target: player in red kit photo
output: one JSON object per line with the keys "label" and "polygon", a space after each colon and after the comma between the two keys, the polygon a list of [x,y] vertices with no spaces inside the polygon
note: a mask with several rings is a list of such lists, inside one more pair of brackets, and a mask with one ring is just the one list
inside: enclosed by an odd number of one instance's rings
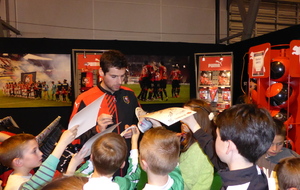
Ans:
{"label": "player in red kit photo", "polygon": [[178,98],[180,93],[180,81],[182,78],[182,76],[181,71],[180,71],[178,66],[175,66],[173,71],[172,71],[170,75],[172,82],[172,97]]}

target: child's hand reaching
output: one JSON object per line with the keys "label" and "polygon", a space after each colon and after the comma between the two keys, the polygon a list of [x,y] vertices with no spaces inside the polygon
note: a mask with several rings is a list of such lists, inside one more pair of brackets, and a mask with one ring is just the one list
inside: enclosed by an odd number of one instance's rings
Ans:
{"label": "child's hand reaching", "polygon": [[75,172],[77,168],[77,166],[79,166],[84,160],[89,149],[84,147],[80,150],[80,151],[72,156],[72,159],[71,159],[66,172],[66,175],[73,175]]}
{"label": "child's hand reaching", "polygon": [[140,133],[140,132],[136,125],[133,125],[133,128],[131,129],[132,135],[131,139],[133,140],[131,141],[136,141],[137,143]]}
{"label": "child's hand reaching", "polygon": [[121,137],[122,136],[126,139],[133,137],[132,136],[131,127],[133,126],[125,125],[125,130],[121,133]]}
{"label": "child's hand reaching", "polygon": [[77,134],[78,128],[79,126],[77,125],[68,130],[64,131],[59,140],[55,148],[51,154],[59,159],[66,148],[75,138]]}
{"label": "child's hand reaching", "polygon": [[64,131],[60,138],[58,143],[62,143],[66,145],[66,146],[72,142],[75,138],[76,137],[79,125],[77,125],[68,130]]}
{"label": "child's hand reaching", "polygon": [[158,121],[154,119],[148,118],[146,119],[152,123],[152,126],[153,128],[160,127],[163,125]]}
{"label": "child's hand reaching", "polygon": [[197,131],[197,130],[201,128],[201,127],[198,123],[193,115],[192,115],[190,116],[189,116],[181,120],[181,122],[185,123],[190,129],[193,133]]}
{"label": "child's hand reaching", "polygon": [[131,140],[132,148],[131,146],[132,151],[134,149],[138,149],[138,141],[140,133],[139,128],[138,130],[137,126],[133,125],[131,127],[133,128],[130,130],[132,134]]}

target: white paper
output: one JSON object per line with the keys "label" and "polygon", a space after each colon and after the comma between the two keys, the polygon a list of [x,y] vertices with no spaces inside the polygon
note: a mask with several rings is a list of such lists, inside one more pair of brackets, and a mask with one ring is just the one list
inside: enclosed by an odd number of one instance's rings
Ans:
{"label": "white paper", "polygon": [[144,115],[148,113],[145,111],[140,107],[136,107],[135,112],[137,118],[140,119],[138,118]]}
{"label": "white paper", "polygon": [[99,138],[101,136],[107,133],[109,133],[113,131],[121,122],[120,122],[116,124],[111,126],[105,130],[95,135],[88,140],[83,146],[84,147],[87,149],[88,149],[88,150],[85,157],[89,156],[91,153],[91,147],[95,140]]}
{"label": "white paper", "polygon": [[101,104],[105,95],[106,94],[104,94],[97,99],[74,115],[69,123],[68,128],[69,129],[75,126],[75,125],[79,125],[78,130],[76,137],[76,138],[96,125],[97,117],[98,117],[98,113],[101,107]]}
{"label": "white paper", "polygon": [[168,126],[169,126],[187,117],[196,113],[196,112],[191,110],[179,107],[171,107],[173,108],[168,108],[151,113],[149,113],[139,117],[151,118],[161,122]]}

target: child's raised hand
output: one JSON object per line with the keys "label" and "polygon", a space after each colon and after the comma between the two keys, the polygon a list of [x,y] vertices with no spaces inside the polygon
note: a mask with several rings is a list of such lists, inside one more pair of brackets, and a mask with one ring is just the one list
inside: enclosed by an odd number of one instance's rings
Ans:
{"label": "child's raised hand", "polygon": [[79,152],[74,154],[72,157],[71,161],[71,163],[73,159],[73,163],[77,166],[76,167],[83,162],[85,157],[86,157],[87,153],[89,150],[89,149],[84,146],[83,146]]}
{"label": "child's raised hand", "polygon": [[60,142],[63,143],[67,145],[71,143],[76,137],[79,125],[77,125],[73,127],[63,132],[63,133],[60,138],[59,142],[60,144]]}
{"label": "child's raised hand", "polygon": [[136,125],[132,125],[130,131],[132,133],[131,140],[131,148],[132,150],[137,149],[138,149],[138,141],[140,133],[140,132],[137,126]]}
{"label": "child's raised hand", "polygon": [[77,166],[79,166],[84,160],[89,149],[84,146],[79,152],[74,154],[71,159],[66,172],[66,175],[73,175],[75,173]]}
{"label": "child's raised hand", "polygon": [[59,140],[57,144],[52,153],[52,155],[58,158],[59,159],[67,146],[74,140],[77,134],[78,128],[79,126],[77,125],[68,130],[64,131]]}
{"label": "child's raised hand", "polygon": [[133,128],[131,129],[132,135],[131,139],[133,139],[131,140],[137,142],[140,134],[140,132],[137,126],[136,125],[132,125]]}
{"label": "child's raised hand", "polygon": [[191,130],[192,132],[196,132],[197,130],[201,128],[201,127],[198,123],[193,115],[191,115],[181,120],[181,122],[185,123]]}
{"label": "child's raised hand", "polygon": [[132,134],[131,129],[128,129],[132,127],[128,125],[125,125],[125,130],[121,133],[121,137],[122,136],[126,139],[133,137],[132,136]]}
{"label": "child's raised hand", "polygon": [[146,119],[152,123],[152,126],[153,128],[160,127],[163,125],[158,121],[156,120],[151,118],[148,118]]}

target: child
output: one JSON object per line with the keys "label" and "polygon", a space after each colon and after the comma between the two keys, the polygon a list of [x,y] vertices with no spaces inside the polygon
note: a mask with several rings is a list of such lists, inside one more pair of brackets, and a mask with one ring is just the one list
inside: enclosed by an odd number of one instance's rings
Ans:
{"label": "child", "polygon": [[278,164],[281,159],[291,157],[300,157],[298,154],[290,149],[283,147],[283,146],[285,142],[285,138],[287,134],[286,131],[286,127],[283,122],[277,119],[274,119],[275,125],[275,136],[273,142],[267,152],[262,156],[258,159],[257,164],[264,172],[268,178],[269,188],[269,190],[278,189],[276,186],[277,186],[276,181],[276,175],[274,171],[276,164]]}
{"label": "child", "polygon": [[193,137],[198,141],[198,143],[203,151],[208,157],[214,166],[215,170],[215,172],[219,171],[220,169],[224,169],[228,167],[225,163],[221,162],[217,155],[216,156],[215,148],[216,128],[214,122],[213,123],[214,116],[213,112],[212,112],[210,107],[207,103],[202,100],[198,99],[192,99],[184,104],[184,108],[192,110],[198,112],[191,117],[189,118],[193,119],[193,123],[188,124],[188,126],[193,133]]}
{"label": "child", "polygon": [[298,154],[290,149],[283,147],[287,133],[286,131],[286,127],[282,121],[275,119],[274,118],[275,126],[275,136],[270,148],[268,150],[265,154],[258,159],[257,164],[260,168],[264,168],[264,171],[268,171],[269,172],[265,174],[268,176],[271,176],[271,172],[274,171],[275,165],[278,164],[281,159],[289,157],[300,157]]}
{"label": "child", "polygon": [[[101,136],[93,143],[91,150],[91,160],[94,171],[90,176],[88,183],[85,184],[83,189],[86,190],[99,189],[99,187],[109,189],[111,190],[116,189],[128,190],[133,189],[136,187],[137,180],[139,179],[141,170],[138,166],[138,150],[137,152],[138,145],[139,131],[135,125],[132,130],[131,144],[131,148],[129,160],[129,167],[127,171],[127,175],[123,177],[117,176],[113,179],[112,179],[115,172],[120,168],[124,167],[127,154],[127,146],[124,138],[116,133],[108,133]],[[89,164],[89,161],[79,169],[76,171],[75,175],[85,175],[79,173],[86,168],[84,167]],[[74,168],[68,166],[67,175],[72,175],[74,172]]]}
{"label": "child", "polygon": [[81,190],[83,189],[83,185],[88,182],[88,178],[79,176],[68,176],[64,177],[58,178],[54,180],[48,184],[44,187],[43,186],[42,190]]}
{"label": "child", "polygon": [[[71,143],[75,138],[77,131],[78,126],[77,126],[65,131],[62,135],[51,155],[42,163],[42,153],[39,149],[38,143],[33,135],[29,134],[18,134],[9,138],[3,142],[0,146],[0,162],[4,165],[13,169],[14,169],[13,173],[9,176],[5,190],[28,189],[38,189],[44,186],[48,182],[52,180],[56,168],[60,158],[67,145]],[[29,171],[39,166],[39,170],[32,176]]]}
{"label": "child", "polygon": [[300,190],[300,158],[294,158],[286,158],[279,162],[279,163],[276,167],[276,171],[278,182],[280,189],[281,190]]}
{"label": "child", "polygon": [[181,143],[182,146],[181,151],[179,163],[179,167],[184,181],[184,189],[210,190],[212,183],[214,174],[214,170],[212,165],[207,157],[203,152],[199,145],[193,137],[188,127],[184,123],[181,126],[181,131],[183,135],[183,139]]}
{"label": "child", "polygon": [[[183,123],[181,126],[181,131],[183,135],[183,138],[181,142],[182,147],[180,156],[179,167],[181,171],[183,179],[184,179],[185,189],[195,189],[202,190],[207,189],[209,190],[212,184],[214,173],[214,169],[207,156],[198,144],[188,126]],[[202,127],[205,132],[211,134],[213,129],[212,125],[212,121],[214,116],[206,102],[201,100],[193,99],[184,104],[184,108],[189,109],[197,112],[193,115],[197,121]]]}
{"label": "child", "polygon": [[[216,129],[217,136],[215,146],[217,155],[222,161],[228,165],[228,169],[218,171],[223,181],[222,189],[233,189],[233,188],[241,190],[245,189],[268,190],[268,182],[264,173],[255,164],[258,158],[266,152],[270,146],[275,136],[274,121],[269,113],[266,109],[260,108],[253,104],[238,104],[240,105],[235,105],[225,110],[219,114],[216,120],[217,130]],[[196,125],[200,128],[196,121],[195,123],[193,117],[188,117],[182,121],[186,123],[190,126]]]}
{"label": "child", "polygon": [[159,189],[163,190],[171,189],[175,190],[179,189],[182,190],[184,186],[180,171],[178,167],[177,167],[179,159],[180,147],[180,142],[175,132],[173,132],[162,127],[158,127],[147,130],[144,134],[139,146],[140,154],[140,164],[142,168],[147,174],[148,178],[148,182],[144,188],[144,190],[151,189]]}

